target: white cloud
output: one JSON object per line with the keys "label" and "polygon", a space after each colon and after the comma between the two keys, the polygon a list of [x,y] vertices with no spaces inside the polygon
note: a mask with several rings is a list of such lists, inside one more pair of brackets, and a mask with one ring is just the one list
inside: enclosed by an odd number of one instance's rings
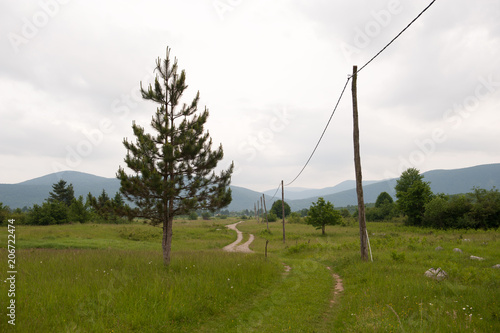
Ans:
{"label": "white cloud", "polygon": [[[34,33],[15,49],[7,33],[21,34],[43,9],[38,1],[0,3],[0,30],[7,32],[1,40],[0,69],[1,76],[0,122],[0,182],[13,183],[52,172],[54,163],[70,165],[72,169],[112,177],[126,154],[121,142],[123,137],[132,138],[132,119],[147,127],[156,106],[139,98],[139,82],[152,83],[155,58],[164,56],[166,46],[172,47],[172,55],[178,58],[180,68],[186,69],[189,88],[185,95],[187,102],[200,90],[202,110],[206,104],[211,113],[207,127],[214,139],[214,145],[224,144],[226,163],[235,160],[240,172],[233,177],[233,184],[262,190],[275,187],[280,180],[291,181],[301,169],[314,147],[354,64],[361,66],[379,50],[425,7],[425,3],[393,0],[312,2],[308,1],[234,1],[222,12],[210,1],[187,2],[159,1],[63,2],[46,23],[39,21]],[[483,1],[480,7],[474,2],[461,0],[437,2],[393,44],[359,74],[358,85],[363,173],[365,179],[380,179],[413,158],[422,171],[434,168],[455,168],[498,161],[498,116],[500,75],[493,70],[500,66],[500,21],[490,13],[500,13],[498,0]],[[328,130],[312,161],[294,186],[325,187],[353,177],[351,96],[350,83]],[[426,154],[418,144],[430,140],[435,129],[443,129],[447,139],[436,143],[434,151]],[[488,88],[482,88],[481,100],[471,113],[464,107],[484,80],[492,82]],[[86,148],[86,141],[92,143],[89,152],[77,163],[68,163],[68,151]],[[283,123],[276,123],[277,112],[286,108],[293,117]],[[108,121],[110,129],[98,135],[101,121]],[[357,48],[350,57],[346,56],[345,45]]]}

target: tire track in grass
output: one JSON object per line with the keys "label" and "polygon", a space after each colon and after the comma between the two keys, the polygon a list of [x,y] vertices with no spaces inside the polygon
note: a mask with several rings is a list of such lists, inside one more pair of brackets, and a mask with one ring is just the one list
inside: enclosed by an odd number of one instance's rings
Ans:
{"label": "tire track in grass", "polygon": [[227,228],[236,231],[237,235],[237,240],[232,243],[224,247],[223,250],[229,252],[233,252],[252,253],[254,252],[249,247],[251,243],[252,243],[254,239],[254,235],[250,233],[248,241],[243,244],[239,245],[242,242],[243,238],[243,234],[240,230],[236,229],[238,224],[244,222],[242,221],[239,222],[233,224],[227,225],[226,226]]}

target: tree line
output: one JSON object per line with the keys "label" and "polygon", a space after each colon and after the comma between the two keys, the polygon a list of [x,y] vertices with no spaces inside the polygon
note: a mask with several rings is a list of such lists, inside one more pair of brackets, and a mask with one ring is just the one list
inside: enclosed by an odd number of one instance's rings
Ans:
{"label": "tree line", "polygon": [[[441,193],[435,194],[431,191],[430,182],[425,182],[418,169],[410,168],[402,173],[395,186],[396,194],[396,201],[386,192],[380,193],[375,203],[365,205],[366,211],[366,220],[371,222],[390,221],[395,218],[402,219],[406,225],[422,227],[429,227],[441,229],[497,229],[500,225],[500,194],[498,189],[487,190],[479,188],[473,188],[471,193],[448,195]],[[285,215],[290,223],[306,223],[322,230],[322,234],[325,234],[325,226],[340,224],[351,217],[357,218],[357,207],[352,206],[345,208],[335,209],[333,204],[320,197],[316,202],[312,203],[309,209],[304,209],[299,212],[290,212],[290,206],[285,202]],[[275,222],[278,215],[281,220],[282,208],[281,200],[277,200],[273,204],[268,216],[268,222]]]}
{"label": "tree line", "polygon": [[63,224],[75,222],[82,223],[91,221],[105,223],[119,223],[133,220],[135,212],[124,200],[121,194],[118,191],[111,199],[104,189],[98,197],[95,197],[89,192],[84,203],[84,196],[75,197],[73,185],[61,179],[60,181],[52,185],[52,190],[47,198],[41,205],[35,204],[32,208],[23,210],[17,209],[11,212],[10,208],[0,203],[0,223],[4,223],[8,217],[15,218],[18,223],[36,225],[44,225]]}
{"label": "tree line", "polygon": [[397,207],[402,214],[406,217],[406,222],[408,225],[446,229],[454,228],[487,229],[492,228],[497,229],[500,225],[500,194],[498,190],[494,188],[490,190],[478,188],[473,188],[471,193],[452,195],[448,195],[441,193],[433,194],[430,187],[430,183],[423,180],[424,176],[420,174],[418,169],[410,168],[403,172],[396,186]]}

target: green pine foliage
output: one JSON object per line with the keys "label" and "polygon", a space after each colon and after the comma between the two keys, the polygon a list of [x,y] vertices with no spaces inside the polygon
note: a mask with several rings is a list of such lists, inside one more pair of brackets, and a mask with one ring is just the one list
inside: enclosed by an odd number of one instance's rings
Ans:
{"label": "green pine foliage", "polygon": [[8,221],[10,212],[10,208],[8,206],[4,206],[2,202],[0,202],[0,225],[2,225]]}
{"label": "green pine foliage", "polygon": [[123,222],[125,217],[129,220],[132,220],[135,215],[135,211],[126,204],[119,192],[117,192],[113,198],[110,198],[104,188],[100,195],[96,198],[90,192],[87,196],[87,205],[91,208],[91,212],[93,215],[93,219],[100,222],[111,223],[116,223]]}
{"label": "green pine foliage", "polygon": [[50,202],[58,201],[63,202],[66,206],[70,206],[71,205],[74,198],[74,191],[73,186],[72,184],[66,185],[68,183],[64,180],[62,178],[59,182],[52,185],[54,191],[49,193],[49,197],[47,200]]}
{"label": "green pine foliage", "polygon": [[141,92],[144,99],[154,102],[157,106],[156,112],[153,116],[151,123],[154,133],[146,133],[146,129],[134,122],[132,128],[136,138],[135,143],[126,139],[122,142],[127,150],[125,161],[126,165],[133,173],[129,175],[121,166],[116,174],[121,183],[121,192],[138,206],[137,215],[149,219],[153,225],[162,224],[164,232],[162,243],[165,264],[169,265],[172,234],[172,223],[175,216],[189,214],[192,210],[201,209],[215,211],[228,205],[231,201],[231,191],[229,187],[233,165],[216,175],[214,170],[223,157],[222,145],[213,151],[211,138],[204,127],[209,115],[207,107],[200,113],[198,109],[199,91],[190,103],[181,104],[180,100],[187,87],[185,70],[178,71],[177,59],[170,59],[170,51],[168,47],[164,61],[158,58],[155,69],[157,74],[155,82],[144,89],[141,82]]}
{"label": "green pine foliage", "polygon": [[79,196],[79,198],[77,199],[73,198],[72,202],[68,209],[68,217],[69,221],[83,223],[89,221],[90,217],[89,211],[88,211],[86,206],[83,201],[83,196]]}

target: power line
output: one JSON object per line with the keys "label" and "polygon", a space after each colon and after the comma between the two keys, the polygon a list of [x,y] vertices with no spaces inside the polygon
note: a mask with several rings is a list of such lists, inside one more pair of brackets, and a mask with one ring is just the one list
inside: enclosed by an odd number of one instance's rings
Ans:
{"label": "power line", "polygon": [[[296,177],[289,183],[283,186],[288,186],[292,184],[301,174],[307,166],[319,145],[328,127],[335,112],[344,93],[349,81],[352,78],[349,75],[348,78],[332,113],[318,141],[314,149],[303,167]],[[388,47],[405,31],[426,11],[437,1],[434,0],[426,7],[399,33],[385,46],[366,63],[356,72],[358,73],[369,64],[377,57]],[[279,185],[278,188],[273,198],[274,198],[280,187]]]}
{"label": "power line", "polygon": [[272,198],[271,197],[271,201],[274,199],[281,186],[281,182],[280,182],[277,189],[274,194]]}
{"label": "power line", "polygon": [[328,127],[337,108],[344,93],[349,81],[352,77],[348,77],[343,89],[330,117],[318,141],[314,149],[303,167],[296,177],[289,183],[284,186],[288,186],[290,185],[299,177],[306,167],[314,154],[320,143]]}
{"label": "power line", "polygon": [[419,13],[403,30],[399,33],[383,48],[365,64],[356,72],[358,73],[365,67],[370,63],[379,55],[390,45],[406,30],[420,17],[423,13],[433,5],[436,0],[433,0],[430,4]]}

